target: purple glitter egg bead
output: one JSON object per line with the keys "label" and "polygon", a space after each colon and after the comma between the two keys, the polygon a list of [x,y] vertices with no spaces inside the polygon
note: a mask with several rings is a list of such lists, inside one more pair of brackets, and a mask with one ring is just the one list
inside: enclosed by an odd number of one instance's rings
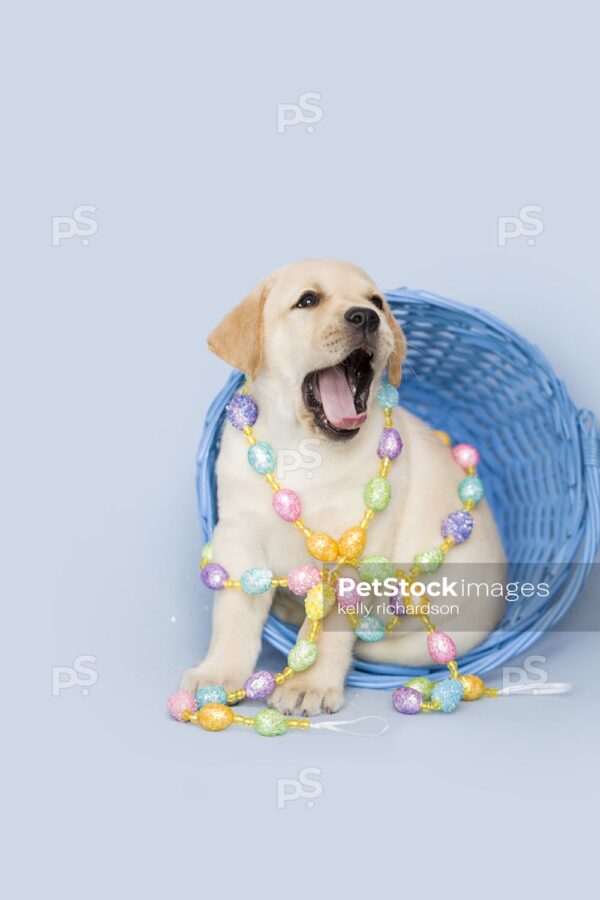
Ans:
{"label": "purple glitter egg bead", "polygon": [[186,710],[192,713],[197,712],[198,706],[195,696],[192,692],[185,690],[178,690],[170,695],[167,702],[168,710],[172,717],[179,721],[184,721],[182,713]]}
{"label": "purple glitter egg bead", "polygon": [[226,414],[229,421],[235,429],[242,430],[246,426],[253,426],[257,419],[258,415],[258,408],[256,402],[251,396],[244,394],[235,394],[226,406]]}
{"label": "purple glitter egg bead", "polygon": [[402,616],[406,614],[406,606],[411,605],[412,601],[412,598],[403,596],[399,586],[394,589],[393,595],[387,596],[386,601],[388,607],[388,611],[398,616]]}
{"label": "purple glitter egg bead", "polygon": [[229,577],[227,572],[219,563],[210,563],[202,569],[201,576],[202,581],[205,586],[210,589],[215,590],[223,589],[224,583]]}
{"label": "purple glitter egg bead", "polygon": [[244,687],[247,698],[251,700],[260,700],[264,699],[273,693],[277,685],[274,677],[269,671],[259,671],[252,674],[245,682]]}
{"label": "purple glitter egg bead", "polygon": [[309,564],[305,564],[296,567],[289,572],[287,576],[288,587],[291,592],[298,596],[303,596],[307,594],[310,589],[322,581],[322,574],[316,567]]}
{"label": "purple glitter egg bead", "polygon": [[297,494],[293,491],[288,489],[282,488],[273,495],[272,504],[277,514],[286,521],[293,522],[300,517],[301,511],[301,501]]}
{"label": "purple glitter egg bead", "polygon": [[381,435],[377,452],[380,458],[388,457],[393,460],[399,456],[403,447],[403,443],[399,432],[394,428],[385,428]]}
{"label": "purple glitter egg bead", "polygon": [[453,538],[455,544],[459,544],[465,541],[471,534],[474,524],[473,516],[466,510],[460,509],[450,513],[442,523],[441,528],[441,534],[443,538]]}
{"label": "purple glitter egg bead", "polygon": [[436,631],[429,634],[427,638],[427,645],[429,654],[434,661],[439,664],[446,664],[456,658],[457,652],[456,646],[452,638],[446,633],[440,631]]}
{"label": "purple glitter egg bead", "polygon": [[361,599],[356,590],[356,581],[351,578],[345,577],[337,580],[336,587],[336,595],[338,606],[342,609],[353,608],[358,610],[361,606]]}
{"label": "purple glitter egg bead", "polygon": [[407,687],[401,687],[394,691],[392,697],[392,701],[395,709],[400,713],[408,715],[414,715],[421,711],[423,699],[421,693],[414,689]]}

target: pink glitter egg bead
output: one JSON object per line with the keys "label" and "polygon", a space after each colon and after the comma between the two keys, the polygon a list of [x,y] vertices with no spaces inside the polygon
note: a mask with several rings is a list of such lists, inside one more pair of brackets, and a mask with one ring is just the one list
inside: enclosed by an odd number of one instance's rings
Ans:
{"label": "pink glitter egg bead", "polygon": [[301,511],[301,500],[294,491],[283,488],[274,493],[272,501],[273,507],[278,515],[287,522],[293,522],[300,517]]}
{"label": "pink glitter egg bead", "polygon": [[192,713],[196,712],[198,708],[198,704],[194,695],[191,691],[183,690],[179,690],[174,692],[169,696],[167,704],[168,710],[172,717],[178,721],[185,721],[181,714],[186,710]]}
{"label": "pink glitter egg bead", "polygon": [[356,590],[356,582],[352,579],[345,578],[344,582],[352,581],[353,585],[349,591],[347,584],[344,585],[344,589],[342,593],[339,578],[336,584],[336,595],[338,606],[342,609],[352,608],[359,609],[361,604],[361,599]]}
{"label": "pink glitter egg bead", "polygon": [[428,651],[433,661],[439,664],[446,664],[456,658],[457,652],[455,643],[449,635],[439,630],[428,635],[427,640]]}
{"label": "pink glitter egg bead", "polygon": [[315,567],[309,564],[305,564],[296,567],[289,572],[287,576],[288,587],[291,592],[298,596],[305,596],[311,588],[321,582],[322,578],[321,572]]}
{"label": "pink glitter egg bead", "polygon": [[452,449],[452,454],[455,461],[463,470],[465,470],[471,467],[476,467],[479,463],[480,457],[476,448],[471,445],[464,443],[458,444]]}

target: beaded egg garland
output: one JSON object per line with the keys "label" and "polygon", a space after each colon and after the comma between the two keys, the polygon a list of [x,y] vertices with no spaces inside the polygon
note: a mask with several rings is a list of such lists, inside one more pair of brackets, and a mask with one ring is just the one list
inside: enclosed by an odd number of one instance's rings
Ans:
{"label": "beaded egg garland", "polygon": [[[276,455],[270,444],[255,439],[253,428],[259,415],[256,401],[246,393],[246,386],[227,403],[226,416],[231,425],[245,435],[248,444],[247,459],[252,468],[266,480],[273,493],[272,504],[275,514],[298,529],[305,538],[307,551],[316,560],[336,566],[323,572],[310,563],[297,566],[283,577],[275,577],[269,568],[247,568],[238,579],[232,579],[222,565],[214,561],[212,541],[204,546],[200,562],[202,583],[211,590],[236,589],[254,597],[276,587],[285,587],[298,596],[305,596],[305,612],[311,626],[305,638],[298,639],[288,655],[286,668],[275,674],[265,671],[254,672],[240,689],[228,692],[220,684],[200,688],[194,693],[182,689],[169,696],[168,711],[178,721],[192,721],[208,731],[222,731],[234,723],[252,727],[262,736],[278,736],[290,729],[320,727],[303,718],[287,717],[274,709],[264,708],[254,716],[235,714],[230,706],[244,699],[264,700],[292,676],[313,666],[318,654],[317,641],[323,620],[336,605],[349,619],[357,638],[369,642],[380,641],[400,623],[405,614],[417,615],[427,632],[427,649],[434,663],[448,667],[449,677],[436,683],[422,676],[412,678],[392,693],[393,709],[408,716],[424,711],[453,712],[461,702],[499,695],[497,689],[487,688],[479,676],[460,674],[456,660],[457,650],[452,637],[436,629],[429,616],[427,595],[406,607],[398,597],[391,600],[394,611],[386,623],[372,615],[360,617],[356,611],[361,600],[353,590],[343,595],[339,590],[339,567],[346,565],[356,570],[363,581],[395,577],[410,589],[419,575],[436,572],[452,547],[467,540],[475,526],[472,512],[485,494],[477,472],[479,453],[471,444],[457,444],[450,452],[465,474],[457,490],[463,507],[450,513],[441,523],[441,544],[417,552],[408,573],[398,569],[382,556],[361,556],[367,544],[367,530],[376,513],[383,511],[390,503],[392,490],[388,479],[391,463],[402,453],[402,440],[393,423],[392,409],[398,405],[398,392],[389,382],[383,381],[376,398],[384,413],[384,427],[376,450],[381,462],[377,474],[369,480],[364,490],[365,509],[358,525],[351,526],[337,540],[324,532],[311,530],[302,519],[302,503],[296,492],[281,486],[275,477]],[[444,432],[435,433],[450,448],[450,438]]]}

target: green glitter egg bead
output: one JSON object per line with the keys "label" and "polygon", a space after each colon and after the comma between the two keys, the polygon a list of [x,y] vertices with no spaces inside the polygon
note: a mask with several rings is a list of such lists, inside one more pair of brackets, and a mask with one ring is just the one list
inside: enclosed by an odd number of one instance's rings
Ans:
{"label": "green glitter egg bead", "polygon": [[480,479],[475,476],[467,476],[459,483],[458,494],[462,502],[465,502],[471,500],[477,504],[484,498],[484,488]]}
{"label": "green glitter egg bead", "polygon": [[240,584],[243,592],[250,595],[256,595],[261,594],[270,589],[273,577],[271,570],[264,568],[252,568],[244,571],[240,578]]}
{"label": "green glitter egg bead", "polygon": [[292,648],[288,656],[288,666],[296,672],[303,671],[311,667],[314,663],[317,657],[317,647],[315,643],[307,640],[299,640]]}
{"label": "green glitter egg bead", "polygon": [[372,583],[376,580],[383,581],[387,578],[392,578],[395,574],[394,566],[385,558],[380,556],[369,556],[362,559],[358,569],[358,573],[361,580]]}
{"label": "green glitter egg bead", "polygon": [[418,691],[424,700],[428,701],[431,697],[434,686],[434,682],[423,676],[418,676],[406,682],[405,687],[408,687]]}
{"label": "green glitter egg bead", "polygon": [[433,547],[419,552],[414,558],[414,563],[419,569],[421,573],[429,574],[435,571],[444,561],[444,553],[439,547]]}
{"label": "green glitter egg bead", "polygon": [[258,474],[263,475],[274,472],[276,462],[275,454],[271,446],[265,442],[257,442],[248,449],[247,455],[248,461],[251,466]]}
{"label": "green glitter egg bead", "polygon": [[214,553],[213,545],[213,541],[211,540],[204,545],[201,552],[200,564],[200,568],[203,569],[207,565],[213,561]]}
{"label": "green glitter egg bead", "polygon": [[385,635],[385,624],[378,618],[374,616],[366,616],[360,620],[355,630],[356,636],[361,640],[367,642],[376,642],[382,640]]}
{"label": "green glitter egg bead", "polygon": [[254,728],[261,736],[278,736],[284,734],[288,728],[287,718],[277,710],[265,708],[261,710],[255,715],[254,722]]}
{"label": "green glitter egg bead", "polygon": [[364,495],[365,504],[370,509],[377,511],[381,511],[386,508],[390,501],[391,497],[391,486],[388,480],[380,476],[376,476],[369,481],[365,488]]}

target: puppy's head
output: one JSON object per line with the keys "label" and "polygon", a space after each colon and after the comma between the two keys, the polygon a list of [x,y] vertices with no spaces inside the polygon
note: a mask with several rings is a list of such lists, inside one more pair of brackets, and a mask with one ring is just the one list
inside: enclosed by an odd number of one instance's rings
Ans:
{"label": "puppy's head", "polygon": [[280,382],[294,404],[297,417],[310,431],[337,441],[347,440],[356,435],[367,418],[373,380],[387,368],[388,379],[395,386],[399,385],[406,345],[403,333],[394,318],[383,295],[364,271],[348,263],[326,260],[307,260],[280,268],[261,283],[244,301],[231,311],[209,337],[209,347],[219,356],[254,380],[261,373]]}

